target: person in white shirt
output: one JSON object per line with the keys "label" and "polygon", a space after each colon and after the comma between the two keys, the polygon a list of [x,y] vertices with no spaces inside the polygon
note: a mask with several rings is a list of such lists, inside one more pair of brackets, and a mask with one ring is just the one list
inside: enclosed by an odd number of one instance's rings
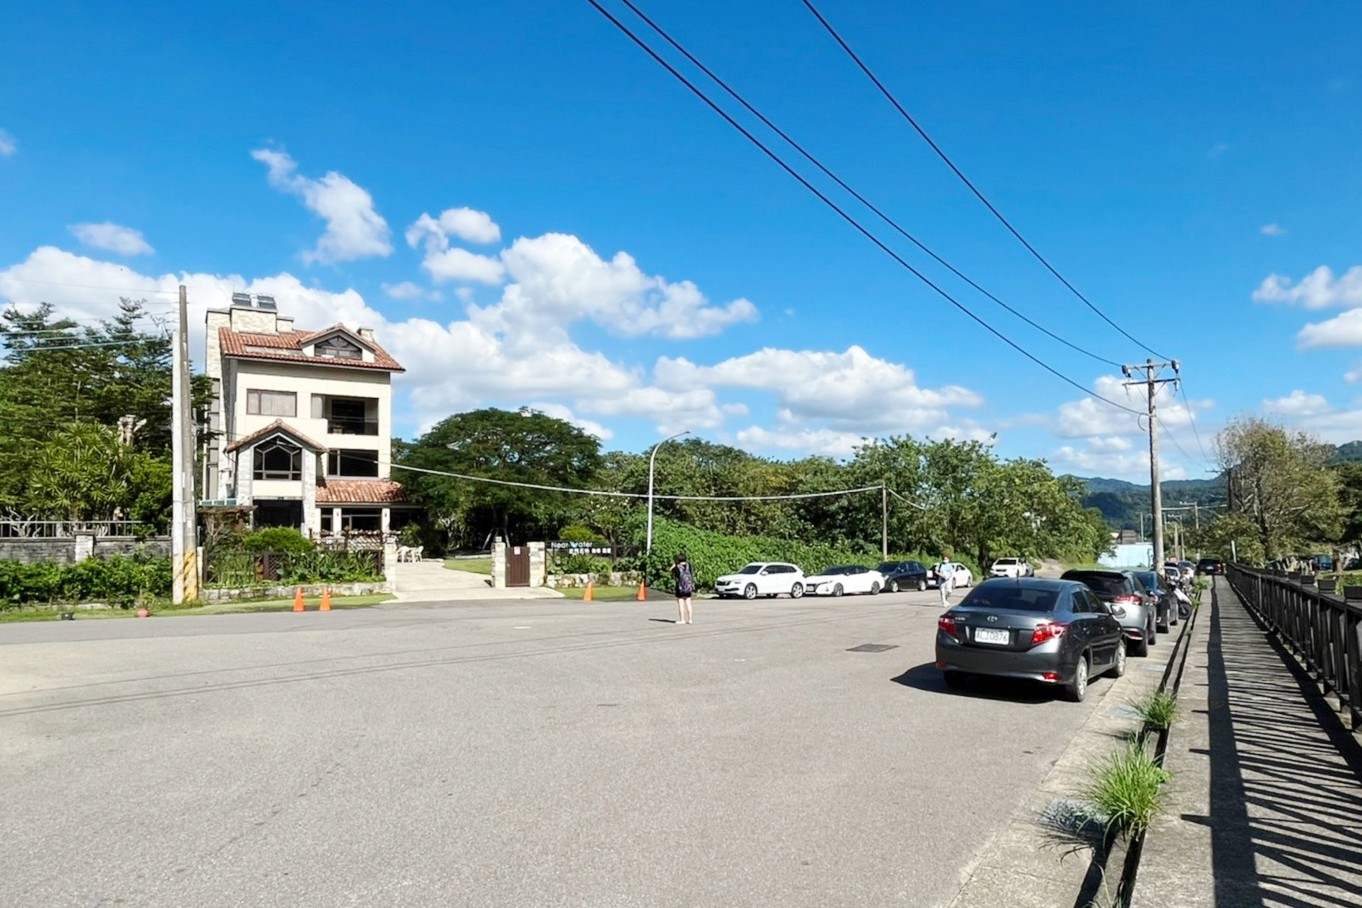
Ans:
{"label": "person in white shirt", "polygon": [[940,561],[933,569],[936,576],[941,605],[944,609],[949,606],[951,593],[953,589],[953,584],[955,569],[954,564],[949,560],[949,556],[943,555]]}

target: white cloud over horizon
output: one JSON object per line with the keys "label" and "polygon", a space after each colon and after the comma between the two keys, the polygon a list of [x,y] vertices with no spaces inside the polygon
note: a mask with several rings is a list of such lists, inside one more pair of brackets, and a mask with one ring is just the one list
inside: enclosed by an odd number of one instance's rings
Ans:
{"label": "white cloud over horizon", "polygon": [[1310,323],[1301,328],[1296,337],[1296,347],[1301,350],[1334,348],[1352,346],[1362,346],[1362,308],[1354,308],[1322,322]]}
{"label": "white cloud over horizon", "polygon": [[138,230],[106,221],[101,223],[81,223],[70,225],[67,229],[84,245],[125,256],[146,255],[152,254],[154,250]]}
{"label": "white cloud over horizon", "polygon": [[372,196],[364,189],[336,171],[329,171],[320,179],[307,178],[297,173],[297,164],[287,153],[268,149],[258,149],[251,152],[251,157],[267,166],[269,184],[277,190],[300,197],[307,208],[326,222],[326,230],[313,250],[303,253],[303,262],[331,264],[376,256],[388,256],[392,251],[389,226],[375,208]]}

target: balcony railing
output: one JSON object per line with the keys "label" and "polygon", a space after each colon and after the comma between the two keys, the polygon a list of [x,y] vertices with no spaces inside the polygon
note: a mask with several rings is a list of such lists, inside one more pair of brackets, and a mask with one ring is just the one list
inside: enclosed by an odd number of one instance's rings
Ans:
{"label": "balcony railing", "polygon": [[332,416],[327,421],[327,433],[334,434],[374,436],[379,435],[379,424],[377,419],[369,419],[361,417]]}

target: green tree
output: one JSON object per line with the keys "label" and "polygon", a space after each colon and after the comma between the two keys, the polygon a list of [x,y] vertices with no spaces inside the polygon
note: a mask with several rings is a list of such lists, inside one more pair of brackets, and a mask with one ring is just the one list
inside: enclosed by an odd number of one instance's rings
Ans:
{"label": "green tree", "polygon": [[1216,447],[1220,465],[1228,472],[1229,514],[1246,517],[1252,528],[1257,548],[1265,560],[1299,552],[1337,538],[1343,527],[1343,513],[1339,498],[1339,475],[1326,467],[1335,450],[1303,432],[1292,433],[1261,418],[1247,417],[1233,421],[1217,436]]}
{"label": "green tree", "polygon": [[[598,441],[574,425],[527,408],[511,411],[490,408],[448,416],[412,444],[401,446],[399,463],[410,467],[500,481],[566,488],[589,488],[601,463]],[[573,495],[558,492],[410,471],[401,478],[428,510],[430,520],[445,528],[446,543],[479,545],[491,532],[500,532],[507,541],[525,541],[557,529],[573,514]]]}

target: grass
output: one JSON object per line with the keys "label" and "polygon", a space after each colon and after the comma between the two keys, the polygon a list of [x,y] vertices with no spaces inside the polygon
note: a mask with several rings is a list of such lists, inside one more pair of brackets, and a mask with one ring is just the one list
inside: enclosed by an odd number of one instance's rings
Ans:
{"label": "grass", "polygon": [[1166,730],[1170,728],[1179,711],[1179,707],[1175,696],[1165,691],[1154,691],[1142,699],[1130,704],[1139,715],[1147,727],[1159,730]]}
{"label": "grass", "polygon": [[492,559],[488,557],[477,557],[475,558],[447,558],[444,562],[445,569],[463,571],[491,576],[492,572]]}
{"label": "grass", "polygon": [[1158,765],[1142,743],[1132,741],[1121,751],[1094,765],[1090,770],[1090,779],[1083,792],[1083,796],[1105,820],[1106,829],[1134,838],[1146,831],[1162,807],[1162,787],[1172,776]]}
{"label": "grass", "polygon": [[[292,611],[293,598],[282,599],[246,600],[203,604],[173,605],[167,601],[147,603],[147,607],[155,617]],[[137,609],[110,608],[106,609],[83,609],[70,605],[37,605],[0,612],[0,624],[39,621],[56,621],[66,612],[74,613],[76,620],[128,618],[136,617]],[[394,599],[394,595],[383,593],[331,598],[333,610],[365,608]],[[307,611],[317,611],[319,598],[314,596],[304,599]]]}

